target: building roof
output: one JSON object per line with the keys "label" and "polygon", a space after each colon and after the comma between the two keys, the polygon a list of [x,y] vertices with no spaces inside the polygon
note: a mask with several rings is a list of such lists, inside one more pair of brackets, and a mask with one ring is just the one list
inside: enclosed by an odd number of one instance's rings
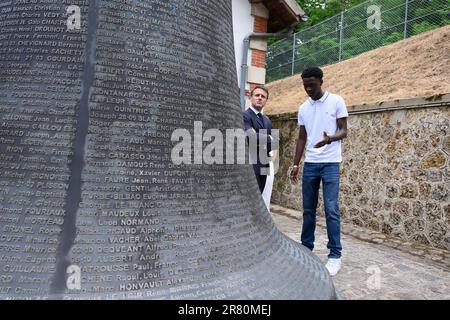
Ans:
{"label": "building roof", "polygon": [[[295,0],[256,0],[263,3],[269,11],[268,32],[277,32],[288,29],[292,28],[296,25],[301,21],[302,21],[302,17],[306,17],[305,13],[297,3]],[[250,2],[255,2],[254,0]]]}

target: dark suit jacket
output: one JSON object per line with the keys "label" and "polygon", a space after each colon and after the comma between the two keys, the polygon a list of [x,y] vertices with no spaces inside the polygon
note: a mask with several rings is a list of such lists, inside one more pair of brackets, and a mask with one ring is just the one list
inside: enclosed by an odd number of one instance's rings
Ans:
{"label": "dark suit jacket", "polygon": [[[256,149],[257,155],[251,154],[252,159],[256,159],[257,164],[253,164],[254,172],[259,175],[262,167],[269,167],[268,159],[261,159],[259,150],[262,148],[266,150],[265,155],[269,156],[269,153],[272,149],[272,143],[270,135],[271,135],[272,125],[271,120],[266,116],[264,114],[262,120],[256,115],[254,111],[249,108],[243,112],[243,116],[244,128],[247,134],[247,141],[255,141],[256,139],[257,147]],[[262,129],[266,129],[267,133],[265,134],[259,131]],[[252,150],[250,147],[250,153]]]}

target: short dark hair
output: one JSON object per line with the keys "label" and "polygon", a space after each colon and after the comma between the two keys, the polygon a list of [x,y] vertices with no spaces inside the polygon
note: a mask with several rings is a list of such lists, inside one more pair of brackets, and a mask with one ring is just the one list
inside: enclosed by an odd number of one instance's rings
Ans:
{"label": "short dark hair", "polygon": [[301,78],[308,78],[313,77],[321,79],[323,78],[323,71],[318,67],[306,67],[308,68],[304,69],[301,75]]}
{"label": "short dark hair", "polygon": [[250,97],[252,97],[255,90],[260,89],[266,92],[267,96],[268,99],[269,95],[269,91],[266,87],[262,86],[256,86],[256,87],[252,89],[250,93]]}

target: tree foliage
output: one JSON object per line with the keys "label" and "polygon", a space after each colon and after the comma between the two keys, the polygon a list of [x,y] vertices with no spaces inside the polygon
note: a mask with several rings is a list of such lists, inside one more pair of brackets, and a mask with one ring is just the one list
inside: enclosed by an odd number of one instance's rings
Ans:
{"label": "tree foliage", "polygon": [[[294,32],[298,32],[299,31],[310,27],[328,18],[332,17],[341,12],[351,7],[366,1],[367,0],[295,0],[305,12],[308,17],[308,20],[300,23],[295,27]],[[277,42],[281,39],[275,38],[271,38],[268,42],[269,45]]]}
{"label": "tree foliage", "polygon": [[303,29],[307,28],[315,24],[333,16],[353,6],[354,6],[359,4],[367,0],[295,0],[302,8],[305,12],[309,18],[308,21],[301,23],[296,27],[295,31],[299,31]]}

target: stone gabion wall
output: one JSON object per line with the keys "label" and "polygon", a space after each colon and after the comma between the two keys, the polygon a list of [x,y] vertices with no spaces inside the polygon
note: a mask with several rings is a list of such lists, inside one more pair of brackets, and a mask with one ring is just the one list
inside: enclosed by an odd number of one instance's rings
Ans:
{"label": "stone gabion wall", "polygon": [[[343,162],[341,168],[340,208],[343,221],[382,232],[387,235],[398,237],[406,241],[419,243],[450,250],[450,159],[450,105],[442,107],[413,109],[352,115],[348,118],[349,135],[343,144]],[[293,162],[295,144],[298,134],[296,115],[292,114],[290,118],[272,117],[274,127],[280,129],[279,169],[274,181],[272,202],[290,208],[298,209],[301,216],[301,170],[299,185],[294,186],[289,182],[288,171]],[[324,215],[320,198],[318,214]]]}

